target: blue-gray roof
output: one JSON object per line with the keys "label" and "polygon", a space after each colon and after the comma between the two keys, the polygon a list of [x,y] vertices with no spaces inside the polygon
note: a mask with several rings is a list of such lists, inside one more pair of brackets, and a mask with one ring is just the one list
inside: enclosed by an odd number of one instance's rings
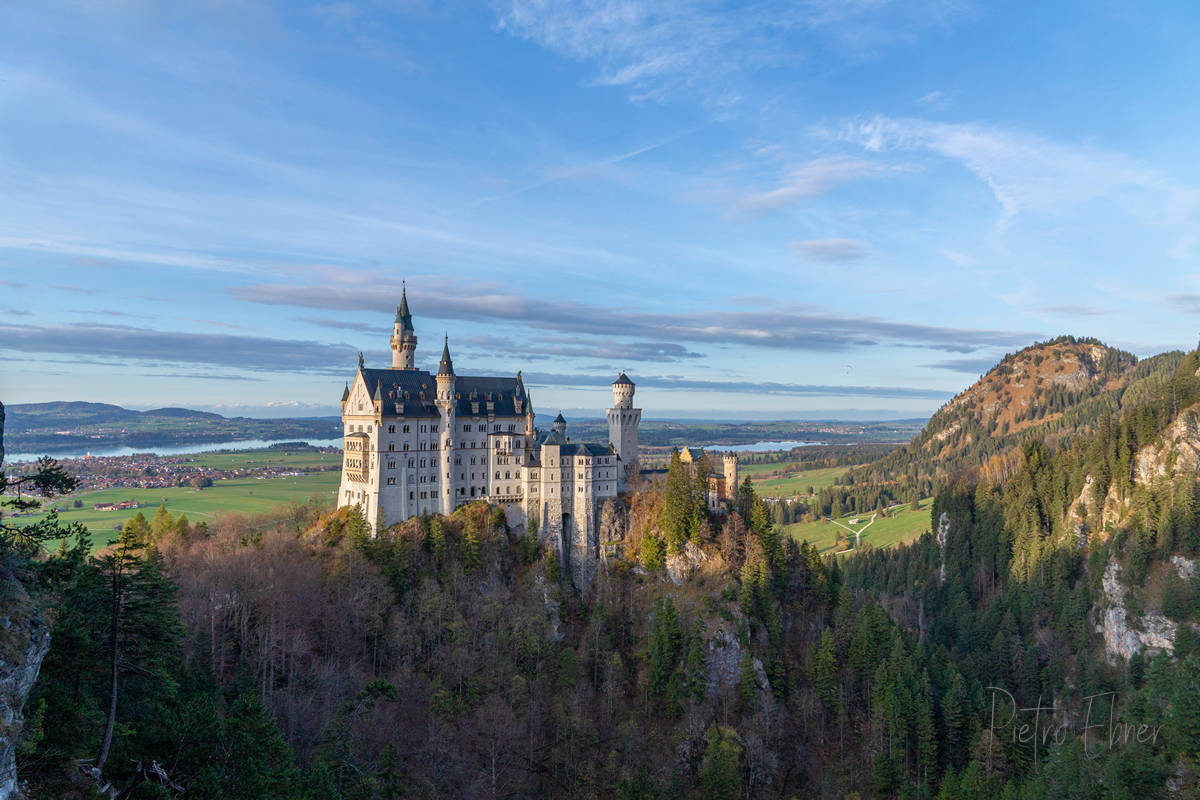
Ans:
{"label": "blue-gray roof", "polygon": [[[427,371],[417,370],[363,368],[362,372],[368,393],[373,397],[379,392],[383,400],[383,415],[426,416],[438,416],[436,405],[436,378]],[[455,414],[461,416],[487,416],[489,398],[493,404],[493,415],[503,417],[524,416],[529,405],[523,404],[520,415],[515,409],[515,397],[525,399],[525,390],[517,378],[462,376],[456,376],[455,389],[457,398]],[[478,403],[478,411],[474,410],[474,403]]]}

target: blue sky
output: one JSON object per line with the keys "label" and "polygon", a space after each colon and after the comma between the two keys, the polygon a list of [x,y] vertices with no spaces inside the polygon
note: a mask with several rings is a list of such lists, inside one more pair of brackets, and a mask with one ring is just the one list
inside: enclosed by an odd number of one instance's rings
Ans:
{"label": "blue sky", "polygon": [[249,415],[331,414],[362,349],[369,363],[385,365],[393,309],[406,279],[425,366],[434,363],[445,332],[460,373],[524,374],[540,411],[604,408],[616,370],[629,371],[647,416],[925,416],[1010,350],[1064,333],[1095,337],[1142,355],[1195,345],[1200,327],[1200,8],[1193,2],[984,3],[865,0],[748,3],[509,0],[492,3],[387,2],[287,3],[258,0],[15,2],[0,10],[0,398],[9,403],[79,398],[142,408],[175,404]]}

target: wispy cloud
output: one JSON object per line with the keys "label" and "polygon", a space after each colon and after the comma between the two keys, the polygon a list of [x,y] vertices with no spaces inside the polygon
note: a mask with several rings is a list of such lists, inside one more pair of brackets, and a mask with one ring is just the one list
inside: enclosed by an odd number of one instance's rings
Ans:
{"label": "wispy cloud", "polygon": [[1091,306],[1070,304],[1062,305],[1043,306],[1039,310],[1045,313],[1064,316],[1101,316],[1111,314],[1111,311]]}
{"label": "wispy cloud", "polygon": [[915,32],[931,25],[942,25],[963,11],[966,4],[950,0],[900,3],[883,0],[806,0],[799,2],[756,0],[733,9],[702,0],[499,0],[495,2],[501,30],[544,47],[564,57],[596,65],[595,84],[630,87],[638,98],[654,97],[681,87],[703,94],[709,102],[723,106],[738,101],[738,77],[763,68],[801,64],[814,48],[832,47],[855,59],[869,56],[891,42],[911,41]]}
{"label": "wispy cloud", "polygon": [[1075,212],[1083,204],[1099,198],[1139,209],[1145,213],[1174,216],[1194,213],[1200,195],[1188,188],[1177,186],[1162,174],[1119,153],[1092,146],[1058,142],[1017,130],[974,123],[941,123],[921,119],[877,116],[845,123],[833,135],[873,153],[908,152],[927,152],[958,161],[988,186],[1007,219],[1025,212],[1056,216]]}
{"label": "wispy cloud", "polygon": [[296,318],[301,322],[321,327],[339,330],[351,330],[361,332],[379,334],[386,331],[386,325],[374,325],[367,323],[350,320],[334,319],[328,319],[309,316]]}
{"label": "wispy cloud", "polygon": [[855,261],[865,258],[869,253],[868,248],[860,242],[852,239],[842,238],[827,238],[792,242],[792,246],[800,255],[809,260],[833,263]]}
{"label": "wispy cloud", "polygon": [[1200,294],[1185,293],[1172,295],[1167,298],[1169,302],[1185,313],[1200,314]]}
{"label": "wispy cloud", "polygon": [[980,375],[987,372],[998,363],[999,359],[992,357],[982,357],[978,358],[959,358],[940,361],[923,365],[928,368],[945,370],[967,374]]}
{"label": "wispy cloud", "polygon": [[827,192],[840,185],[859,180],[881,177],[903,168],[852,157],[834,156],[812,160],[788,170],[777,188],[747,196],[739,203],[742,209],[752,211],[774,210]]}
{"label": "wispy cloud", "polygon": [[[970,352],[982,346],[1023,346],[1037,337],[1033,333],[996,330],[974,330],[890,321],[874,317],[846,315],[807,309],[770,308],[758,311],[705,310],[679,313],[650,313],[629,307],[611,308],[572,300],[533,298],[476,282],[466,283],[449,291],[440,282],[432,281],[409,294],[416,315],[444,319],[503,322],[562,333],[595,335],[611,341],[614,332],[655,342],[734,344],[756,347],[814,350],[840,350],[884,344],[912,345],[955,352]],[[262,284],[236,287],[229,291],[241,300],[266,304],[321,309],[389,311],[400,292],[400,285],[383,283],[364,293],[357,286],[325,285]]]}
{"label": "wispy cloud", "polygon": [[576,337],[570,339],[559,336],[551,338],[533,337],[515,341],[499,339],[495,337],[471,337],[455,341],[455,347],[476,348],[487,354],[505,353],[529,359],[570,358],[607,359],[606,368],[628,362],[650,362],[671,363],[703,358],[702,354],[690,350],[682,345],[671,342],[607,340]]}
{"label": "wispy cloud", "polygon": [[[797,383],[695,379],[671,376],[637,374],[635,378],[636,386],[644,388],[742,393],[753,392],[770,395],[844,397],[869,397],[899,399],[949,399],[955,392],[945,390],[882,386],[801,384]],[[559,387],[563,386],[584,387],[608,387],[612,381],[612,375],[536,373],[523,373],[525,383],[532,386]]]}
{"label": "wispy cloud", "polygon": [[938,110],[942,110],[950,106],[950,97],[946,92],[939,90],[934,90],[924,95],[917,99],[917,103]]}
{"label": "wispy cloud", "polygon": [[91,323],[18,326],[0,324],[0,349],[24,353],[53,353],[180,365],[210,365],[260,372],[279,372],[342,375],[356,363],[357,351],[348,345],[219,334],[176,332],[134,327]]}

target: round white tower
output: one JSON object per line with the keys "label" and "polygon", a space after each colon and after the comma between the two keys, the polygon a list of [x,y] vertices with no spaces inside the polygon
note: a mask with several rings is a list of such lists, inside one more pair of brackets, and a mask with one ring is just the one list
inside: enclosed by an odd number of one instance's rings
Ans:
{"label": "round white tower", "polygon": [[736,502],[738,490],[738,458],[736,453],[732,452],[726,452],[723,456],[723,472],[725,479],[726,490],[728,499],[734,500]]}
{"label": "round white tower", "polygon": [[437,405],[441,411],[442,427],[439,439],[441,457],[439,460],[442,468],[439,477],[442,513],[448,516],[453,512],[456,492],[453,465],[453,435],[455,419],[456,397],[455,387],[456,379],[448,347],[448,336],[444,341],[443,351],[435,379],[437,386]]}

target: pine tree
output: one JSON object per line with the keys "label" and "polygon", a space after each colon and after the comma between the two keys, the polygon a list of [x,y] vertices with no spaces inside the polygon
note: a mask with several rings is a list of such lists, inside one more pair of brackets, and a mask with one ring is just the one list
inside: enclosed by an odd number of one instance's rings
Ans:
{"label": "pine tree", "polygon": [[150,541],[156,541],[170,531],[172,523],[171,516],[165,505],[160,505],[150,524]]}
{"label": "pine tree", "polygon": [[714,800],[735,800],[740,796],[741,782],[741,773],[740,764],[742,749],[737,733],[734,729],[713,724],[707,729],[706,736],[707,746],[697,774],[697,787],[702,797]]}
{"label": "pine tree", "polygon": [[660,524],[668,553],[677,553],[687,539],[694,525],[693,483],[687,469],[683,464],[678,449],[674,449],[668,467]]}
{"label": "pine tree", "polygon": [[754,668],[753,658],[748,648],[743,654],[739,669],[738,689],[742,710],[747,713],[753,709],[755,702],[758,686],[756,672]]}

